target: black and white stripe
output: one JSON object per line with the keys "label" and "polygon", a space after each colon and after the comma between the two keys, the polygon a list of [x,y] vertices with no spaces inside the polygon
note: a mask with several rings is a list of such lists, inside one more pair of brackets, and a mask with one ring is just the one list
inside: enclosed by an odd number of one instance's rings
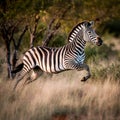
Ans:
{"label": "black and white stripe", "polygon": [[68,41],[71,42],[76,39],[77,35],[82,36],[82,26],[80,26],[84,23],[80,23],[78,24],[73,28],[68,37]]}
{"label": "black and white stripe", "polygon": [[42,47],[38,46],[39,47],[34,47],[27,51],[24,56],[23,59],[23,63],[25,66],[24,68],[23,66],[23,71],[27,72],[33,68],[37,66],[39,66],[42,71],[48,72],[52,73],[61,71],[65,69],[64,66],[64,61],[65,51],[66,51],[65,47],[57,48]]}
{"label": "black and white stripe", "polygon": [[[68,38],[69,42],[68,44],[62,47],[57,48],[47,47],[42,47],[40,46],[34,47],[28,50],[25,54],[23,58],[23,66],[22,71],[21,71],[17,80],[17,82],[15,86],[16,87],[18,83],[26,74],[27,73],[32,69],[33,69],[37,66],[39,67],[41,71],[52,73],[56,73],[61,71],[70,69],[74,69],[78,70],[81,69],[81,66],[84,67],[83,65],[85,57],[84,48],[87,40],[85,39],[91,39],[88,41],[92,41],[91,37],[96,39],[97,40],[98,35],[92,33],[93,29],[90,27],[89,26],[90,23],[88,22],[83,22],[81,23],[80,23],[76,26],[73,29],[70,34]],[[89,31],[91,31],[91,35],[90,33]],[[88,78],[87,76],[86,80]],[[94,39],[93,42],[95,41]]]}

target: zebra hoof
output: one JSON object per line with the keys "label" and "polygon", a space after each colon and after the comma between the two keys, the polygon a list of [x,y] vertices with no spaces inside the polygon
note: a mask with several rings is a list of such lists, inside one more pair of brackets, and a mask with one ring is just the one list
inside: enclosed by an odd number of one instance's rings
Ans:
{"label": "zebra hoof", "polygon": [[87,80],[86,77],[84,77],[80,80],[83,82],[85,82]]}
{"label": "zebra hoof", "polygon": [[91,75],[84,77],[80,80],[83,82],[87,81],[89,79]]}

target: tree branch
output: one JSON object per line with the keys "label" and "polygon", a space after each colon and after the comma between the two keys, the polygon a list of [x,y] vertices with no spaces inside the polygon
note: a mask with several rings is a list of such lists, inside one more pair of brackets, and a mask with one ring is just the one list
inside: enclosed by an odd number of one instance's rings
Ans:
{"label": "tree branch", "polygon": [[12,59],[12,70],[14,70],[18,59],[17,57],[17,53],[19,49],[22,39],[24,35],[28,29],[28,26],[26,25],[18,40],[18,43],[15,43],[14,37],[13,39],[14,49],[15,47]]}
{"label": "tree branch", "polygon": [[40,17],[41,16],[37,15],[35,17],[35,23],[32,31],[31,27],[30,29],[29,27],[30,37],[30,48],[31,48],[35,45],[33,45],[35,38],[36,31],[38,26],[38,24]]}
{"label": "tree branch", "polygon": [[[60,13],[63,13],[58,16],[53,17],[53,18],[50,22],[48,26],[48,28],[45,34],[45,36],[43,40],[42,46],[47,46],[48,45],[50,41],[57,32],[58,29],[60,28],[61,24],[60,20],[64,18],[65,15],[71,7],[69,6],[62,12]],[[58,20],[55,24],[55,22],[57,19],[58,17]]]}
{"label": "tree branch", "polygon": [[24,35],[28,29],[28,25],[25,26],[25,27],[18,40],[17,49],[18,50],[20,46],[22,39]]}

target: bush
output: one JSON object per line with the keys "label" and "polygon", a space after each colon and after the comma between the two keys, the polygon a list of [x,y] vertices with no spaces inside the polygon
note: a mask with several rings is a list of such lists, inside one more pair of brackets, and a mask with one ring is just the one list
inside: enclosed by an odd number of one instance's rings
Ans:
{"label": "bush", "polygon": [[102,34],[106,33],[107,31],[109,34],[113,34],[115,38],[116,37],[120,37],[120,31],[119,33],[120,29],[120,19],[112,19],[110,20],[109,20],[101,24],[99,29],[101,30]]}
{"label": "bush", "polygon": [[91,63],[92,62],[97,62],[99,60],[103,59],[107,59],[111,57],[117,56],[118,55],[118,51],[111,49],[115,46],[111,44],[112,45],[108,46],[105,44],[101,45],[103,46],[98,47],[94,46],[94,47],[87,46],[85,50],[86,57],[86,61]]}
{"label": "bush", "polygon": [[66,38],[65,35],[58,35],[54,37],[53,40],[50,41],[49,46],[56,47],[60,47],[66,44],[64,43],[66,42],[65,39]]}
{"label": "bush", "polygon": [[101,78],[103,81],[107,78],[111,78],[109,79],[113,81],[118,81],[119,83],[120,73],[120,64],[112,64],[112,65],[100,68],[101,67],[97,67],[92,70],[92,77],[93,79],[97,79]]}

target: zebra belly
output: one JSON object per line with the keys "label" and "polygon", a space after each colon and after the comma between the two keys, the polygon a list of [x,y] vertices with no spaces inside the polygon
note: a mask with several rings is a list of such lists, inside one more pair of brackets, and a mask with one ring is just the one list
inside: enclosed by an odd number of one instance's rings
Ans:
{"label": "zebra belly", "polygon": [[58,66],[54,64],[55,65],[46,64],[45,66],[41,67],[40,66],[41,70],[45,71],[43,72],[56,73],[64,70],[65,68],[61,65],[60,64],[58,68]]}
{"label": "zebra belly", "polygon": [[43,69],[43,71],[51,73],[56,73],[60,72],[64,70],[64,68],[58,69],[51,68],[47,67],[47,71],[46,69]]}

